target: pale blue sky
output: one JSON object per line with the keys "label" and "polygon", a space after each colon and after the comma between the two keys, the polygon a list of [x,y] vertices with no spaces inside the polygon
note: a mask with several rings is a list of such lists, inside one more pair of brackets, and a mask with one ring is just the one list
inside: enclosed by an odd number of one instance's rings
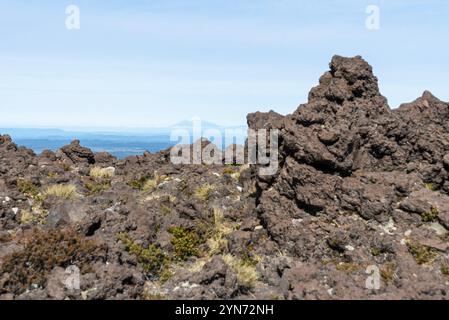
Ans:
{"label": "pale blue sky", "polygon": [[[87,0],[58,1],[5,0],[0,2],[0,126],[57,127],[63,128],[84,127],[132,127],[163,126],[196,116],[224,125],[245,124],[246,113],[273,109],[283,114],[292,113],[300,103],[306,102],[308,92],[328,66],[332,54],[361,55],[372,64],[380,82],[381,91],[388,99],[392,107],[414,99],[427,89],[448,102],[449,48],[449,2],[445,0],[342,0],[338,1],[262,0],[156,0],[149,1]],[[81,11],[81,30],[69,32],[65,27],[65,7],[70,4],[77,4]],[[365,28],[366,8],[370,3],[380,7],[380,31],[370,31]]]}

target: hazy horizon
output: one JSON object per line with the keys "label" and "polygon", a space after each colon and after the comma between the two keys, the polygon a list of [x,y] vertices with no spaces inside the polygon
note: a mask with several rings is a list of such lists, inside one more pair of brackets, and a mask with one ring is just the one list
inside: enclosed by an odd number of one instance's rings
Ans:
{"label": "hazy horizon", "polygon": [[[193,134],[193,121],[186,120],[179,123],[166,127],[138,128],[76,128],[72,129],[50,128],[12,128],[0,127],[0,135],[6,134],[11,136],[14,142],[20,146],[24,146],[31,149],[38,154],[45,150],[50,150],[55,151],[64,146],[69,144],[74,140],[79,140],[83,146],[87,147],[96,152],[106,151],[119,158],[124,158],[128,156],[139,155],[143,154],[145,151],[156,152],[169,148],[180,142],[177,129],[188,130],[192,144],[196,138]],[[236,126],[228,127],[205,121],[200,122],[201,133],[202,137],[211,138],[208,134],[219,131],[221,138],[221,144],[223,148],[233,143],[244,144],[247,134],[247,126]],[[228,134],[232,134],[232,140],[225,140]],[[216,129],[212,131],[207,131],[210,129]],[[211,139],[215,139],[214,135]]]}

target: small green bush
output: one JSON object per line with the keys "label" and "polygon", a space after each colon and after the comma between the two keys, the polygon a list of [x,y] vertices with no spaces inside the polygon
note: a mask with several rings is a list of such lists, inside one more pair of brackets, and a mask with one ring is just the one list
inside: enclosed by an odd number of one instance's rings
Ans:
{"label": "small green bush", "polygon": [[199,250],[200,238],[196,232],[180,227],[174,227],[167,230],[173,235],[171,242],[174,248],[174,252],[175,260],[182,261],[186,261],[190,256],[199,256]]}
{"label": "small green bush", "polygon": [[130,186],[135,189],[140,190],[142,190],[145,184],[145,182],[150,178],[146,176],[145,176],[143,177],[129,181],[128,184]]}
{"label": "small green bush", "polygon": [[443,275],[447,277],[449,277],[449,263],[445,262],[443,262],[440,267],[440,270]]}
{"label": "small green bush", "polygon": [[231,167],[227,167],[223,169],[222,173],[225,175],[228,174],[226,175],[231,175],[235,173],[236,171]]}
{"label": "small green bush", "polygon": [[433,183],[426,183],[425,186],[428,190],[433,191],[437,191],[438,189],[438,187]]}
{"label": "small green bush", "polygon": [[412,255],[417,263],[421,265],[433,261],[436,256],[436,254],[434,250],[433,249],[426,246],[421,245],[417,243],[408,243],[407,246],[409,251]]}
{"label": "small green bush", "polygon": [[17,180],[17,186],[20,192],[27,196],[34,198],[38,198],[39,196],[40,191],[38,187],[30,181],[22,179],[18,179],[20,180]]}
{"label": "small green bush", "polygon": [[90,195],[94,195],[106,190],[108,190],[110,187],[110,183],[108,182],[85,182],[84,186],[88,191]]}
{"label": "small green bush", "polygon": [[136,243],[129,235],[125,233],[118,234],[118,239],[124,244],[125,250],[136,257],[138,262],[147,273],[158,276],[162,274],[164,270],[168,263],[167,257],[160,248],[152,244],[146,248]]}
{"label": "small green bush", "polygon": [[438,209],[434,206],[432,206],[430,210],[427,212],[423,213],[421,217],[423,223],[424,222],[431,222],[436,221],[439,215],[439,213]]}

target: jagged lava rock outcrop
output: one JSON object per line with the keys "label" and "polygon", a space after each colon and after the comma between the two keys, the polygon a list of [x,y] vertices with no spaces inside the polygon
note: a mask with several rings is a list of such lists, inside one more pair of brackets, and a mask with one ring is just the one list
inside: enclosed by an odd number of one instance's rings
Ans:
{"label": "jagged lava rock outcrop", "polygon": [[[370,65],[360,57],[350,58],[335,56],[330,63],[330,70],[320,78],[319,85],[311,90],[308,103],[300,106],[293,114],[284,117],[273,112],[250,114],[247,119],[250,128],[279,129],[281,166],[276,176],[258,176],[257,211],[270,236],[290,254],[309,264],[316,264],[315,273],[325,277],[326,273],[321,272],[323,261],[335,261],[334,251],[340,251],[342,260],[337,259],[336,267],[352,266],[361,269],[370,264],[381,265],[386,261],[392,261],[395,281],[406,281],[413,285],[431,277],[431,272],[414,280],[409,276],[420,272],[410,269],[411,263],[403,261],[413,249],[411,243],[427,236],[437,249],[443,251],[442,270],[446,270],[447,248],[447,232],[441,226],[448,227],[448,192],[449,134],[448,130],[449,104],[441,101],[428,92],[412,103],[405,104],[394,110],[390,109],[385,98],[380,94],[377,80]],[[428,287],[402,288],[392,295],[396,297],[419,297],[422,290],[435,290],[434,282],[439,280],[443,289],[445,280],[437,265],[435,278]],[[386,241],[385,259],[381,264],[369,251]],[[350,289],[346,297],[354,297],[361,293],[363,284],[361,280]],[[294,282],[293,293],[297,289],[300,298],[308,295],[302,291],[305,285]],[[440,237],[434,232],[427,232],[433,228],[439,230]],[[422,221],[433,222],[429,229]],[[327,277],[334,272],[328,270]]]}
{"label": "jagged lava rock outcrop", "polygon": [[[264,115],[254,114],[248,116],[249,127],[254,129],[263,128],[281,129],[280,145],[282,164],[278,175],[273,177],[258,176],[261,191],[258,209],[267,221],[272,219],[274,228],[283,228],[279,222],[285,219],[322,213],[332,215],[344,212],[355,212],[365,219],[373,219],[385,223],[392,215],[397,202],[428,184],[447,193],[448,181],[449,137],[448,133],[449,105],[439,100],[427,92],[413,103],[403,105],[398,109],[392,110],[388,107],[386,99],[379,93],[377,79],[373,74],[371,66],[361,58],[345,58],[337,56],[332,59],[329,70],[320,79],[320,84],[311,90],[308,103],[299,107],[292,115],[284,117],[272,112]],[[274,231],[273,235],[283,238],[283,233]]]}

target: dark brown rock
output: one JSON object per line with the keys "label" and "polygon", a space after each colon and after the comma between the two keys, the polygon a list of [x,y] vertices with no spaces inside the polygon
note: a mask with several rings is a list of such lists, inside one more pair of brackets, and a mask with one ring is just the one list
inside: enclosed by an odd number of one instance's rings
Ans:
{"label": "dark brown rock", "polygon": [[80,146],[80,141],[78,140],[73,140],[70,145],[66,146],[65,146],[60,149],[63,154],[67,157],[74,163],[86,163],[91,164],[95,163],[95,155],[90,149]]}
{"label": "dark brown rock", "polygon": [[[371,66],[360,57],[346,58],[337,56],[332,59],[329,69],[310,92],[308,101],[290,115],[284,116],[273,112],[248,114],[249,129],[279,129],[279,166],[275,175],[261,175],[259,165],[221,165],[224,159],[236,163],[238,153],[248,159],[248,147],[231,145],[232,156],[226,159],[224,152],[204,138],[185,148],[198,151],[199,164],[174,165],[170,160],[171,149],[119,160],[106,153],[95,153],[75,141],[56,152],[45,151],[37,157],[31,150],[15,145],[9,136],[0,136],[0,282],[0,298],[11,299],[339,299],[447,299],[446,271],[448,253],[447,236],[449,225],[449,105],[426,92],[418,99],[392,111],[381,94]],[[61,285],[68,265],[49,258],[45,279],[40,286],[26,284],[11,293],[10,272],[2,270],[3,262],[25,249],[32,230],[69,230],[83,249],[93,242],[98,251],[88,267],[80,266],[80,290],[67,290]],[[379,290],[367,289],[366,283],[370,267],[378,267],[381,277]],[[75,194],[50,195],[45,192],[54,185],[75,187]],[[107,176],[90,175],[93,166],[102,168],[115,167],[114,174]],[[217,163],[205,164],[209,159],[216,159]],[[33,270],[34,266],[25,266],[25,270]]]}

